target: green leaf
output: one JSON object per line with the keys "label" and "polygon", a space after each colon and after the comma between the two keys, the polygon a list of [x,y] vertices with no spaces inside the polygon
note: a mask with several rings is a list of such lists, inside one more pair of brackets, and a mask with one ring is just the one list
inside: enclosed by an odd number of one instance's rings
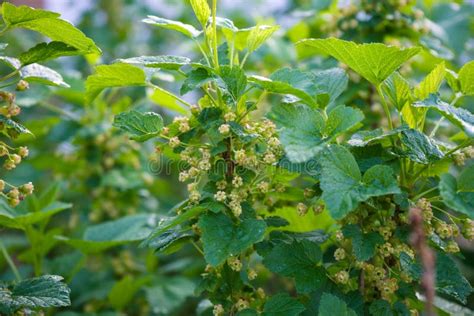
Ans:
{"label": "green leaf", "polygon": [[169,70],[179,70],[182,66],[189,65],[191,61],[189,58],[180,56],[162,55],[160,56],[145,56],[135,57],[124,59],[119,59],[115,62],[121,63],[125,63],[133,65],[143,66],[151,68],[157,68]]}
{"label": "green leaf", "polygon": [[207,262],[213,266],[217,266],[223,263],[228,257],[238,255],[249,247],[263,238],[265,232],[266,226],[264,221],[252,219],[245,219],[239,224],[234,224],[230,218],[221,213],[217,214],[210,213],[201,217],[197,223],[202,232],[201,238],[204,248],[204,255]]}
{"label": "green leaf", "polygon": [[247,48],[249,52],[252,52],[259,48],[259,47],[273,35],[273,33],[279,29],[279,26],[261,25],[257,25],[251,29],[249,36],[248,34],[247,43]]}
{"label": "green leaf", "polygon": [[272,107],[272,112],[268,115],[277,125],[281,143],[289,160],[294,163],[298,163],[307,161],[313,157],[323,148],[324,142],[321,131],[324,127],[324,120],[321,114],[316,110],[304,105],[298,104],[294,105],[286,104],[282,104],[277,106]]}
{"label": "green leaf", "polygon": [[325,202],[326,206],[333,218],[338,219],[342,218],[357,207],[359,203],[367,200],[372,197],[400,193],[396,180],[393,176],[393,172],[391,168],[386,166],[378,165],[371,167],[362,177],[356,161],[351,153],[344,147],[337,145],[332,145],[324,150],[319,157],[319,161],[322,167],[321,176],[321,188],[323,191],[322,198]]}
{"label": "green leaf", "polygon": [[456,211],[465,214],[474,220],[474,191],[472,179],[474,176],[474,165],[471,165],[463,170],[458,180],[450,174],[443,174],[439,183],[440,194],[443,199],[444,204]]}
{"label": "green leaf", "polygon": [[319,316],[358,316],[353,310],[349,308],[345,302],[336,296],[328,293],[323,293],[321,299],[319,309]]}
{"label": "green leaf", "polygon": [[85,253],[94,253],[103,251],[109,248],[145,239],[151,232],[155,221],[156,220],[154,215],[144,214],[138,214],[124,217],[117,220],[106,222],[88,227],[85,231],[82,239],[70,239],[63,237],[59,237],[57,238],[75,248],[76,248]]}
{"label": "green leaf", "polygon": [[83,33],[68,22],[59,18],[59,14],[48,11],[33,8],[26,6],[15,6],[8,2],[4,2],[2,8],[2,14],[4,22],[8,28],[24,28],[38,32],[48,37],[53,41],[57,41],[62,42],[79,50],[83,54],[95,53],[100,54],[100,50],[90,38],[86,37]]}
{"label": "green leaf", "polygon": [[329,112],[328,117],[324,129],[324,134],[328,137],[334,138],[342,133],[347,131],[354,127],[361,122],[364,118],[363,112],[356,108],[348,107],[344,105],[341,105],[334,108]]}
{"label": "green leaf", "polygon": [[350,146],[361,147],[366,146],[378,142],[382,142],[391,137],[403,131],[408,129],[408,125],[403,125],[392,130],[386,131],[382,130],[381,128],[372,130],[358,132],[358,133],[354,134],[348,142]]}
{"label": "green leaf", "polygon": [[291,244],[282,242],[275,246],[264,258],[263,263],[269,270],[280,275],[294,278],[297,291],[301,293],[308,293],[321,287],[326,279],[324,270],[318,266],[322,258],[322,253],[318,243],[303,240],[301,241],[293,241]]}
{"label": "green leaf", "polygon": [[466,134],[471,137],[474,137],[474,115],[466,109],[454,107],[441,100],[437,94],[431,94],[427,99],[413,103],[413,107],[430,108],[435,110],[452,122],[454,124],[463,129]]}
{"label": "green leaf", "polygon": [[54,202],[44,207],[37,211],[33,211],[27,210],[21,211],[17,209],[14,209],[6,205],[2,205],[3,201],[4,200],[0,200],[0,225],[3,226],[12,228],[25,230],[29,226],[46,220],[58,213],[68,209],[73,205],[60,202]]}
{"label": "green leaf", "polygon": [[149,236],[140,245],[140,247],[145,247],[151,244],[154,240],[156,238],[166,232],[170,229],[183,223],[197,216],[201,213],[207,209],[201,205],[197,206],[186,209],[180,210],[183,208],[184,202],[182,202],[174,207],[172,211],[181,210],[180,214],[174,217],[164,218],[160,220],[157,226]]}
{"label": "green leaf", "polygon": [[388,301],[381,299],[375,301],[371,304],[369,309],[370,315],[377,316],[394,316],[390,303]]}
{"label": "green leaf", "polygon": [[307,90],[309,89],[314,90],[314,76],[310,73],[300,72],[302,71],[287,68],[283,68],[274,73],[268,78],[257,76],[249,76],[248,81],[271,93],[281,94],[294,96],[298,99],[292,100],[292,103],[296,102],[300,99],[303,102],[313,107],[317,107],[317,103]]}
{"label": "green leaf", "polygon": [[145,285],[150,281],[150,277],[144,276],[146,277],[136,278],[130,275],[127,275],[120,280],[121,281],[116,282],[110,291],[108,295],[108,299],[112,307],[118,310],[121,310],[131,303],[136,293]]}
{"label": "green leaf", "polygon": [[232,67],[225,65],[226,66],[221,66],[220,71],[220,76],[224,83],[225,87],[232,97],[236,103],[244,93],[246,88],[247,83],[247,79],[244,72],[241,68],[237,67]]}
{"label": "green leaf", "polygon": [[383,88],[384,93],[388,96],[393,105],[400,111],[401,111],[404,105],[410,100],[411,96],[411,91],[409,82],[404,78],[397,72],[395,72],[391,75],[384,81]]}
{"label": "green leaf", "polygon": [[162,117],[158,114],[153,112],[149,112],[143,113],[133,110],[132,111],[126,112],[120,114],[115,116],[114,121],[112,125],[131,134],[131,139],[142,142],[154,137],[158,136],[161,131],[163,127],[163,121]]}
{"label": "green leaf", "polygon": [[296,316],[301,314],[305,309],[304,305],[297,300],[291,297],[285,293],[280,293],[273,296],[267,300],[264,306],[263,315],[266,316]]}
{"label": "green leaf", "polygon": [[462,303],[466,305],[467,299],[473,290],[470,284],[462,274],[454,260],[452,259],[446,254],[438,252],[436,258],[436,290],[439,292],[452,297]]}
{"label": "green leaf", "polygon": [[474,61],[471,61],[467,63],[460,69],[459,74],[459,80],[461,87],[461,91],[466,95],[474,95]]}
{"label": "green leaf", "polygon": [[61,75],[57,72],[47,67],[37,64],[31,64],[24,67],[20,70],[20,74],[21,78],[29,82],[36,82],[47,85],[62,87],[68,88],[70,86],[66,83],[65,83]]}
{"label": "green leaf", "polygon": [[159,278],[154,286],[145,288],[145,295],[153,314],[158,315],[172,315],[175,310],[185,305],[186,298],[194,296],[195,284],[187,278],[177,276],[175,277],[163,277]]}
{"label": "green leaf", "polygon": [[401,132],[401,141],[405,148],[404,154],[408,156],[409,159],[415,162],[422,164],[426,164],[442,159],[444,155],[435,142],[426,135],[414,129],[410,129]]}
{"label": "green leaf", "polygon": [[315,91],[312,95],[325,95],[325,94],[329,96],[329,100],[328,104],[334,103],[337,98],[347,89],[348,81],[348,77],[346,73],[343,69],[337,68],[330,68],[332,69],[322,70],[314,73],[314,78],[313,83],[315,86]]}
{"label": "green leaf", "polygon": [[441,62],[431,71],[415,89],[414,92],[415,97],[420,100],[423,100],[427,98],[432,94],[438,92],[439,89],[445,76],[446,70],[445,63]]}
{"label": "green leaf", "polygon": [[11,119],[4,116],[5,115],[0,114],[0,125],[2,125],[2,129],[6,129],[7,133],[10,129],[12,131],[16,134],[32,134],[27,128]]}
{"label": "green leaf", "polygon": [[374,256],[377,246],[384,243],[384,240],[382,236],[375,232],[371,232],[367,234],[363,233],[359,226],[355,225],[348,225],[341,228],[345,238],[351,238],[352,244],[353,252],[358,261],[366,261],[370,259]]}
{"label": "green leaf", "polygon": [[180,94],[183,95],[193,90],[201,87],[205,84],[215,79],[215,75],[211,73],[208,69],[204,68],[196,68],[189,72],[187,77],[184,81],[182,86],[180,90]]}
{"label": "green leaf", "polygon": [[[473,290],[471,286],[464,276],[463,276],[456,263],[450,256],[439,251],[436,255],[436,280],[435,284],[437,292],[447,295],[466,305],[466,300]],[[422,276],[423,271],[420,263],[410,258],[405,252],[400,255],[400,262],[403,270],[416,280],[419,280]]]}
{"label": "green leaf", "polygon": [[325,39],[306,39],[298,42],[298,45],[303,45],[310,48],[314,48],[317,52],[329,55],[342,62],[373,84],[378,85],[387,78],[404,63],[419,52],[420,48],[409,48],[403,49],[378,43],[364,44],[359,44],[334,38],[329,38]]}
{"label": "green leaf", "polygon": [[41,43],[35,46],[24,53],[20,54],[19,59],[23,66],[39,62],[43,62],[48,60],[55,59],[62,56],[69,56],[78,55],[82,54],[80,50],[63,42],[54,41],[47,43]]}
{"label": "green leaf", "polygon": [[22,308],[40,308],[68,306],[71,304],[69,296],[70,290],[65,283],[62,282],[63,278],[61,276],[53,275],[44,275],[39,277],[23,280],[7,288],[0,286],[0,311],[3,310],[14,312]]}
{"label": "green leaf", "polygon": [[204,29],[210,17],[211,13],[207,0],[190,0],[191,5],[196,16],[198,20],[201,24],[203,28]]}
{"label": "green leaf", "polygon": [[182,22],[170,20],[163,18],[158,17],[149,15],[146,19],[142,20],[145,23],[176,31],[181,33],[191,38],[196,38],[202,33],[199,31],[191,25],[182,23]]}
{"label": "green leaf", "polygon": [[146,84],[146,76],[144,71],[137,67],[130,65],[117,63],[119,64],[105,65],[96,66],[96,73],[88,77],[86,81],[86,101],[89,103],[93,101],[101,91],[107,88],[115,87],[134,86],[142,86]]}

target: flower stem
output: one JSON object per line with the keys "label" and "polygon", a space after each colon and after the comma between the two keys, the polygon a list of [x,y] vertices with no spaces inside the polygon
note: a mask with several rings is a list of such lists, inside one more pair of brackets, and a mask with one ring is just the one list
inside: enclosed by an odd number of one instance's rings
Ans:
{"label": "flower stem", "polygon": [[2,241],[0,241],[0,249],[7,263],[13,272],[15,276],[17,281],[21,281],[21,277],[19,272],[14,263],[7,250]]}

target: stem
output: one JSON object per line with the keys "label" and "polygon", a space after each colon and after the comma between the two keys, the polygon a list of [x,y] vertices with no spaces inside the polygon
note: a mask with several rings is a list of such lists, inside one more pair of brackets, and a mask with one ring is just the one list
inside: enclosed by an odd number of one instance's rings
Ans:
{"label": "stem", "polygon": [[241,64],[240,62],[240,67],[243,68],[245,64],[248,57],[249,57],[250,53],[247,51],[243,58]]}
{"label": "stem", "polygon": [[159,90],[163,93],[181,103],[184,105],[185,105],[190,108],[192,105],[183,99],[164,89],[163,89],[160,87],[150,83],[149,86],[155,89]]}
{"label": "stem", "polygon": [[21,277],[18,270],[15,265],[6,248],[1,240],[0,241],[0,249],[7,262],[7,263],[13,272],[15,276],[17,281],[21,281]]}
{"label": "stem", "polygon": [[0,36],[4,36],[2,35],[7,32],[9,29],[9,27],[8,26],[4,26],[6,27],[1,30],[0,31]]}
{"label": "stem", "polygon": [[192,244],[199,253],[204,256],[204,253],[201,249],[195,242],[196,241],[191,240],[191,242]]}
{"label": "stem", "polygon": [[78,122],[80,119],[72,113],[64,110],[64,109],[59,108],[47,103],[41,102],[36,105],[38,105],[53,112],[63,115],[69,118],[74,121]]}
{"label": "stem", "polygon": [[216,70],[219,74],[220,69],[219,68],[219,64],[217,46],[217,35],[216,18],[217,4],[217,0],[213,0],[212,17],[213,38],[213,47],[214,65]]}
{"label": "stem", "polygon": [[16,69],[16,70],[12,72],[7,75],[3,76],[5,77],[0,78],[0,82],[1,80],[2,82],[14,76],[20,72],[20,69]]}
{"label": "stem", "polygon": [[203,56],[206,61],[207,64],[210,68],[211,66],[211,64],[209,59],[202,46],[198,41],[194,39],[194,40]]}
{"label": "stem", "polygon": [[[441,160],[448,158],[450,155],[458,150],[468,146],[471,144],[472,140],[470,139],[459,145],[445,153],[445,156]],[[430,165],[431,164],[427,164],[415,174],[413,178],[413,182],[417,180],[417,179]]]}
{"label": "stem", "polygon": [[432,187],[434,188],[431,188],[417,195],[413,198],[413,200],[417,200],[422,197],[429,193],[434,191],[438,189],[437,187]]}
{"label": "stem", "polygon": [[389,129],[392,130],[393,128],[393,126],[390,111],[381,88],[381,84],[380,84],[376,86],[377,93],[379,94],[384,111],[388,121]]}

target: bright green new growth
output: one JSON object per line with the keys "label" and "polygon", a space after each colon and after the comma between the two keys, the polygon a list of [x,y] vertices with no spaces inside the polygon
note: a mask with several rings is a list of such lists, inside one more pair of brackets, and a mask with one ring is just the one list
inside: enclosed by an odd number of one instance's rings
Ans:
{"label": "bright green new growth", "polygon": [[308,39],[300,41],[298,44],[314,50],[318,53],[330,55],[348,66],[363,77],[373,84],[378,85],[387,78],[404,63],[419,52],[420,48],[412,48],[402,49],[378,43],[364,44],[358,44],[334,38],[326,39]]}

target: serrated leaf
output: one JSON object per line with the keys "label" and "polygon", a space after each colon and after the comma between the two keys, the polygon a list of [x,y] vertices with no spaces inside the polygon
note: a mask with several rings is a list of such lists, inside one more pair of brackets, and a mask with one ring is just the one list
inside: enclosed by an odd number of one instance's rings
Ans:
{"label": "serrated leaf", "polygon": [[15,284],[10,288],[3,288],[0,284],[0,310],[9,310],[13,312],[23,308],[42,308],[68,306],[71,304],[69,296],[70,290],[65,283],[62,282],[63,278],[61,276],[53,275],[45,275],[38,277],[24,280]]}
{"label": "serrated leaf", "polygon": [[270,38],[273,34],[275,32],[279,29],[279,26],[262,25],[258,25],[254,27],[253,27],[250,32],[247,39],[247,48],[249,52],[252,52],[259,48],[262,44]]}
{"label": "serrated leaf", "polygon": [[405,150],[403,154],[408,156],[409,159],[415,162],[422,164],[426,164],[442,159],[444,155],[435,142],[426,135],[414,129],[410,129],[401,132],[401,143],[405,146]]}
{"label": "serrated leaf", "polygon": [[42,62],[53,59],[63,56],[68,56],[79,55],[83,53],[76,48],[65,43],[56,41],[53,41],[48,43],[41,43],[35,46],[27,51],[20,54],[19,59],[22,65],[24,66],[38,62]]}
{"label": "serrated leaf", "polygon": [[85,253],[94,253],[103,251],[109,248],[145,239],[151,232],[156,220],[155,215],[143,214],[138,214],[124,217],[117,220],[106,222],[88,227],[85,231],[82,239],[70,239],[63,237],[58,237],[58,239]]}
{"label": "serrated leaf", "polygon": [[0,125],[2,128],[10,129],[14,131],[15,133],[20,134],[32,134],[27,128],[11,119],[4,116],[5,115],[0,114]]}
{"label": "serrated leaf", "polygon": [[238,225],[234,224],[230,218],[221,213],[217,214],[209,213],[202,216],[198,221],[198,225],[202,232],[201,239],[203,243],[204,252],[204,256],[207,262],[213,266],[217,266],[223,263],[230,256],[236,256],[249,247],[263,238],[265,232],[266,226],[264,221],[252,219],[248,219],[242,220]]}
{"label": "serrated leaf", "polygon": [[[313,95],[319,95],[326,94],[329,96],[329,100],[328,104],[332,104],[347,88],[348,82],[348,77],[346,73],[343,69],[337,68],[330,68],[332,69],[323,70],[315,72],[314,75],[313,85],[315,85],[315,90]],[[323,106],[323,104],[320,105]]]}
{"label": "serrated leaf", "polygon": [[401,49],[397,47],[384,45],[379,43],[363,44],[359,44],[334,38],[329,38],[325,39],[306,39],[296,43],[303,46],[316,49],[317,52],[329,55],[344,63],[356,72],[373,84],[378,85],[387,78],[404,63],[419,52],[419,48],[411,48]]}
{"label": "serrated leaf", "polygon": [[144,113],[133,110],[132,111],[126,112],[116,115],[114,119],[113,126],[121,129],[131,134],[131,139],[138,140],[136,141],[142,142],[154,137],[158,136],[163,128],[163,121],[162,117],[158,114],[153,112],[148,112]]}
{"label": "serrated leaf", "polygon": [[269,270],[280,275],[294,278],[297,291],[301,293],[308,293],[317,289],[325,282],[326,278],[324,270],[318,266],[322,258],[322,253],[318,243],[312,242],[307,240],[295,241],[291,243],[286,243],[282,242],[276,245],[264,258],[263,263]]}
{"label": "serrated leaf", "polygon": [[371,232],[367,234],[363,233],[359,226],[355,225],[348,225],[341,228],[345,238],[351,239],[352,243],[353,252],[358,261],[366,261],[370,259],[374,256],[377,246],[384,243],[384,240],[382,236],[375,232]]}
{"label": "serrated leaf", "polygon": [[36,9],[26,6],[16,6],[8,2],[4,2],[2,6],[2,16],[5,23],[8,28],[24,28],[38,32],[48,37],[53,41],[59,41],[71,46],[81,51],[82,54],[87,54],[92,53],[101,54],[100,50],[91,39],[87,37],[78,29],[68,22],[59,18],[61,16],[56,13],[44,10]]}
{"label": "serrated leaf", "polygon": [[356,126],[358,124],[364,119],[364,115],[359,109],[348,107],[344,105],[341,105],[334,108],[329,112],[327,120],[324,129],[324,134],[328,137],[332,138],[337,136],[344,132],[345,132]]}
{"label": "serrated leaf", "polygon": [[414,92],[415,97],[420,100],[423,100],[427,98],[432,94],[438,92],[439,89],[445,76],[446,70],[445,63],[441,62],[425,77],[415,89]]}
{"label": "serrated leaf", "polygon": [[296,316],[301,314],[305,309],[304,305],[297,300],[291,297],[285,293],[281,293],[273,296],[267,300],[264,306],[263,313],[264,316]]}
{"label": "serrated leaf", "polygon": [[336,219],[340,219],[356,208],[359,203],[367,200],[372,197],[400,193],[396,180],[393,176],[393,171],[389,166],[376,165],[367,170],[363,178],[356,161],[351,153],[345,148],[338,145],[332,145],[320,153],[319,160],[322,167],[321,176],[321,188],[323,191],[322,197],[332,217]]}
{"label": "serrated leaf", "polygon": [[378,142],[382,142],[391,137],[403,131],[408,129],[408,126],[403,125],[392,130],[386,131],[382,130],[381,128],[372,130],[364,131],[359,132],[353,135],[349,141],[348,140],[349,145],[357,147],[361,147],[373,144]]}
{"label": "serrated leaf", "polygon": [[298,98],[291,103],[297,102],[299,100],[313,107],[317,107],[317,103],[313,97],[305,90],[309,89],[314,90],[314,76],[310,73],[306,73],[294,69],[284,68],[277,71],[270,76],[270,78],[266,78],[261,76],[249,76],[248,81],[271,93],[295,96],[294,97]]}
{"label": "serrated leaf", "polygon": [[211,13],[207,0],[190,0],[191,5],[196,16],[198,20],[201,24],[204,29],[210,17]]}
{"label": "serrated leaf", "polygon": [[349,308],[345,302],[336,296],[328,293],[323,293],[321,299],[319,309],[319,316],[358,316],[353,310]]}
{"label": "serrated leaf", "polygon": [[6,205],[2,205],[3,201],[0,201],[0,225],[7,227],[24,230],[29,226],[43,221],[48,219],[58,213],[66,210],[71,208],[73,206],[71,204],[63,203],[57,201],[45,206],[38,211],[22,210],[14,209]]}
{"label": "serrated leaf", "polygon": [[196,68],[189,72],[187,77],[184,81],[180,90],[180,94],[183,95],[193,90],[201,87],[207,83],[211,81],[216,79],[216,76],[207,69],[203,68]]}
{"label": "serrated leaf", "polygon": [[467,299],[473,290],[470,284],[462,274],[454,260],[452,259],[446,254],[438,252],[436,258],[436,290],[439,292],[452,297],[461,303],[466,304]]}
{"label": "serrated leaf", "polygon": [[244,93],[247,85],[247,79],[245,73],[241,68],[237,67],[232,67],[225,65],[220,67],[220,77],[224,83],[226,89],[232,97],[236,103]]}
{"label": "serrated leaf", "polygon": [[401,111],[403,107],[410,99],[411,95],[410,83],[397,72],[395,72],[391,75],[384,81],[383,88],[384,93],[388,96],[393,105],[400,111]]}
{"label": "serrated leaf", "polygon": [[295,163],[305,162],[315,156],[321,150],[324,143],[321,132],[324,126],[324,120],[322,116],[318,111],[301,104],[292,105],[288,104],[282,104],[272,108],[272,112],[268,115],[277,125],[281,143],[289,160]]}
{"label": "serrated leaf", "polygon": [[461,88],[462,93],[466,95],[474,95],[474,61],[471,61],[467,63],[460,69],[459,73],[459,77],[458,77]]}
{"label": "serrated leaf", "polygon": [[[455,299],[459,302],[465,304],[468,297],[472,292],[473,290],[471,286],[464,276],[463,276],[456,263],[450,256],[439,251],[436,255],[436,280],[435,284],[437,292],[447,295]],[[400,255],[400,262],[403,270],[416,280],[418,280],[422,277],[423,271],[422,267],[420,263],[410,258],[405,252]]]}
{"label": "serrated leaf", "polygon": [[21,78],[29,82],[37,82],[42,84],[55,86],[68,88],[70,86],[66,83],[65,83],[62,77],[59,73],[55,71],[50,68],[37,64],[30,64],[20,69],[20,74]]}
{"label": "serrated leaf", "polygon": [[431,94],[427,99],[413,103],[414,107],[428,108],[432,108],[452,122],[454,124],[463,129],[466,134],[471,137],[474,137],[474,115],[466,109],[454,107],[455,106],[450,105],[439,98],[439,96],[435,94]]}
{"label": "serrated leaf", "polygon": [[474,189],[471,181],[474,176],[474,165],[471,165],[463,170],[459,177],[459,180],[450,174],[443,174],[439,183],[440,194],[443,199],[444,204],[456,211],[465,214],[474,220]]}
{"label": "serrated leaf", "polygon": [[[169,230],[191,219],[196,217],[200,214],[206,210],[206,208],[200,205],[198,206],[192,207],[188,209],[181,211],[180,214],[174,217],[167,218],[163,218],[159,221],[157,225],[150,234],[140,245],[140,247],[146,247],[150,245],[153,241],[153,240]],[[173,209],[180,209],[184,204],[180,203]]]}
{"label": "serrated leaf", "polygon": [[146,76],[144,71],[137,67],[128,64],[124,64],[116,63],[118,64],[106,65],[101,65],[96,67],[96,72],[88,77],[86,81],[86,101],[89,103],[93,101],[101,91],[107,88],[115,87],[134,86],[141,86],[146,84]]}
{"label": "serrated leaf", "polygon": [[177,70],[183,66],[190,64],[191,62],[190,58],[180,56],[164,55],[159,56],[145,56],[135,57],[124,59],[120,59],[116,60],[116,62],[142,66],[152,68],[157,68],[169,70]]}
{"label": "serrated leaf", "polygon": [[146,19],[142,20],[145,23],[176,31],[177,31],[191,38],[196,38],[202,33],[191,25],[176,21],[149,15]]}

